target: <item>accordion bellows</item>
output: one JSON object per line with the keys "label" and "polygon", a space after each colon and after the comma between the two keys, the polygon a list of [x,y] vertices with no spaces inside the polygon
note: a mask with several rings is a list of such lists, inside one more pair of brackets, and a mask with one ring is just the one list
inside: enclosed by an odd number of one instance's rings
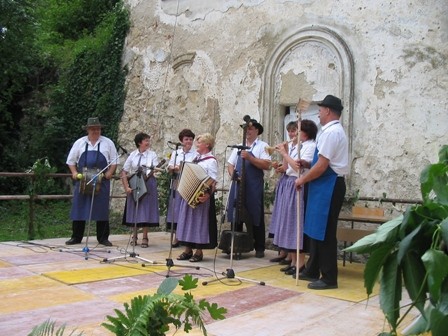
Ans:
{"label": "accordion bellows", "polygon": [[189,162],[183,162],[181,171],[180,180],[178,186],[178,191],[181,197],[187,202],[190,207],[195,208],[199,203],[199,197],[203,196],[211,187],[215,181],[209,176],[207,174],[203,167],[195,163]]}

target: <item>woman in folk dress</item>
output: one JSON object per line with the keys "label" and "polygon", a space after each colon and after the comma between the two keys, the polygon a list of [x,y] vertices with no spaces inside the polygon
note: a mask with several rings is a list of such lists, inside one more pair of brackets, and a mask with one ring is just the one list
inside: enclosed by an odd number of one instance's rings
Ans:
{"label": "woman in folk dress", "polygon": [[[184,252],[176,260],[188,260],[191,262],[200,262],[203,258],[203,249],[214,249],[217,245],[217,225],[215,205],[214,194],[216,183],[215,181],[209,190],[203,196],[199,197],[200,204],[193,208],[188,205],[187,201],[182,198],[179,212],[177,230],[177,237],[181,245],[185,246]],[[212,151],[215,141],[214,137],[208,132],[198,136],[196,141],[197,155],[193,162],[196,163],[204,169],[209,177],[216,181],[218,170],[217,159],[213,156]],[[197,249],[194,253],[192,249]]]}
{"label": "woman in folk dress", "polygon": [[[156,153],[150,149],[150,136],[145,133],[138,133],[134,139],[137,149],[131,152],[124,165],[121,173],[121,177],[124,188],[127,195],[123,220],[123,224],[129,227],[133,227],[134,231],[131,244],[136,246],[138,242],[137,232],[137,228],[143,228],[143,236],[141,244],[142,248],[148,248],[148,227],[159,227],[159,206],[158,199],[157,182],[152,172],[154,168],[158,165],[158,161]],[[134,195],[135,191],[131,187],[128,178],[133,174],[140,174],[141,177],[135,176],[135,178],[142,178],[146,187],[146,194],[138,198],[138,206]]]}

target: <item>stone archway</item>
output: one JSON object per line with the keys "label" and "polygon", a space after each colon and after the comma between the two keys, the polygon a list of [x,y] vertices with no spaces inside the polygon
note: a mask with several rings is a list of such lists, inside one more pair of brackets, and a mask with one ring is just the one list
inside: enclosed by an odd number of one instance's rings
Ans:
{"label": "stone archway", "polygon": [[283,131],[283,120],[285,116],[285,107],[296,105],[298,99],[302,98],[316,102],[322,100],[328,93],[338,96],[343,100],[344,108],[342,122],[346,130],[349,140],[349,149],[351,154],[353,108],[354,104],[354,64],[352,55],[346,43],[337,33],[325,27],[311,26],[300,30],[289,36],[275,49],[268,62],[264,75],[264,84],[262,108],[262,122],[267,131],[265,136],[267,141],[272,144],[278,141],[275,136]]}

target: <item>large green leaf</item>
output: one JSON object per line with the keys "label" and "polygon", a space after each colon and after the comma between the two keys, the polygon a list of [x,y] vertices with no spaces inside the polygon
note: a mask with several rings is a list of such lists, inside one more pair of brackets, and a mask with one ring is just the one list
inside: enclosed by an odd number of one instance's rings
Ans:
{"label": "large green leaf", "polygon": [[160,285],[157,291],[157,294],[163,294],[167,295],[171,293],[177,286],[179,282],[180,281],[176,278],[168,277],[170,278],[166,278]]}
{"label": "large green leaf", "polygon": [[367,295],[371,294],[376,283],[380,272],[385,262],[390,255],[395,246],[394,244],[384,244],[380,247],[376,248],[374,252],[370,256],[366,264],[364,272],[364,285],[366,289]]}
{"label": "large green leaf", "polygon": [[444,336],[448,335],[448,316],[445,312],[445,314],[438,309],[432,309],[430,316],[430,328],[432,336]]}
{"label": "large green leaf", "polygon": [[444,241],[446,249],[448,246],[448,218],[446,218],[440,223],[441,235],[443,241]]}
{"label": "large green leaf", "polygon": [[373,246],[376,240],[376,233],[372,233],[372,234],[366,236],[362,238],[356,242],[352,245],[344,249],[343,251],[347,252],[366,253],[371,253],[375,248]]}
{"label": "large green leaf", "polygon": [[[416,240],[418,241],[418,234],[420,233],[421,227],[422,226],[418,226],[418,227],[411,232],[411,233],[404,237],[404,239],[399,243],[398,256],[397,254],[398,262],[400,263],[405,255],[407,255],[409,251],[412,247],[413,242]],[[414,239],[417,235],[417,239],[414,240]]]}
{"label": "large green leaf", "polygon": [[385,223],[378,227],[376,234],[376,239],[375,243],[385,242],[387,241],[391,242],[392,241],[396,241],[396,237],[398,232],[398,230],[403,221],[403,215],[401,215]]}
{"label": "large green leaf", "polygon": [[402,258],[401,265],[403,273],[403,278],[406,289],[412,301],[422,314],[424,313],[424,310],[426,298],[427,287],[425,279],[426,270],[419,255],[417,255],[414,251],[410,251]]}
{"label": "large green leaf", "polygon": [[380,305],[389,323],[394,331],[396,330],[400,311],[399,312],[402,289],[401,282],[401,270],[397,261],[397,252],[390,254],[384,264],[381,278],[380,297]]}
{"label": "large green leaf", "polygon": [[448,166],[446,163],[430,164],[422,171],[420,178],[422,197],[424,201],[429,201],[432,197],[432,193],[433,191],[439,203],[447,205],[448,203]]}
{"label": "large green leaf", "polygon": [[443,252],[439,250],[430,249],[422,256],[422,260],[425,266],[428,273],[428,287],[432,302],[438,302],[441,292],[441,285],[442,283],[448,275],[448,256]]}
{"label": "large green leaf", "polygon": [[381,243],[388,242],[395,242],[399,227],[403,220],[403,216],[402,215],[389,221],[383,224],[378,228],[376,232],[364,237],[356,242],[351,246],[343,250],[347,252],[366,253],[370,253],[374,251],[378,246],[381,246]]}

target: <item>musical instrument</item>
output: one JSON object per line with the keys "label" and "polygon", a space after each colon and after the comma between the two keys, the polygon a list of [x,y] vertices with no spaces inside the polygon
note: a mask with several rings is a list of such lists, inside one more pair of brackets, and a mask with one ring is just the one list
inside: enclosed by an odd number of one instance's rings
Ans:
{"label": "musical instrument", "polygon": [[134,201],[136,202],[146,195],[147,191],[144,175],[140,170],[136,173],[131,175],[129,179],[129,186],[132,190]]}
{"label": "musical instrument", "polygon": [[183,162],[182,165],[180,179],[178,186],[178,191],[181,197],[187,202],[190,207],[194,208],[200,203],[199,198],[205,195],[206,192],[209,192],[216,181],[209,176],[208,176],[204,168],[199,165],[195,163],[189,162]]}
{"label": "musical instrument", "polygon": [[[254,249],[253,228],[252,218],[250,217],[244,204],[245,202],[245,187],[246,169],[245,160],[242,158],[240,176],[234,175],[232,183],[236,183],[238,190],[237,198],[235,201],[235,210],[233,220],[233,226],[232,230],[223,230],[218,248],[233,254],[234,252],[239,260],[242,253],[246,253],[251,251]],[[251,118],[246,115],[243,119],[246,123],[242,125],[243,131],[243,137],[242,146],[246,146],[246,141],[247,129],[251,124]],[[246,231],[236,231],[235,228],[241,226],[239,224],[244,222],[246,226]]]}
{"label": "musical instrument", "polygon": [[152,168],[150,168],[151,170],[149,174],[147,175],[146,179],[148,179],[153,176],[154,176],[154,175],[156,171],[164,171],[159,168],[161,167],[165,164],[166,160],[167,159],[162,159],[156,167]]}
{"label": "musical instrument", "polygon": [[294,138],[288,141],[283,142],[274,146],[266,146],[265,148],[265,152],[270,155],[272,155],[278,147],[282,145],[284,146],[287,151],[288,147],[288,144],[296,141],[297,138],[295,136]]}
{"label": "musical instrument", "polygon": [[103,175],[100,171],[102,171],[98,168],[91,168],[83,167],[82,172],[82,177],[80,181],[79,188],[79,193],[87,195],[92,195],[93,191],[96,196],[100,192]]}

